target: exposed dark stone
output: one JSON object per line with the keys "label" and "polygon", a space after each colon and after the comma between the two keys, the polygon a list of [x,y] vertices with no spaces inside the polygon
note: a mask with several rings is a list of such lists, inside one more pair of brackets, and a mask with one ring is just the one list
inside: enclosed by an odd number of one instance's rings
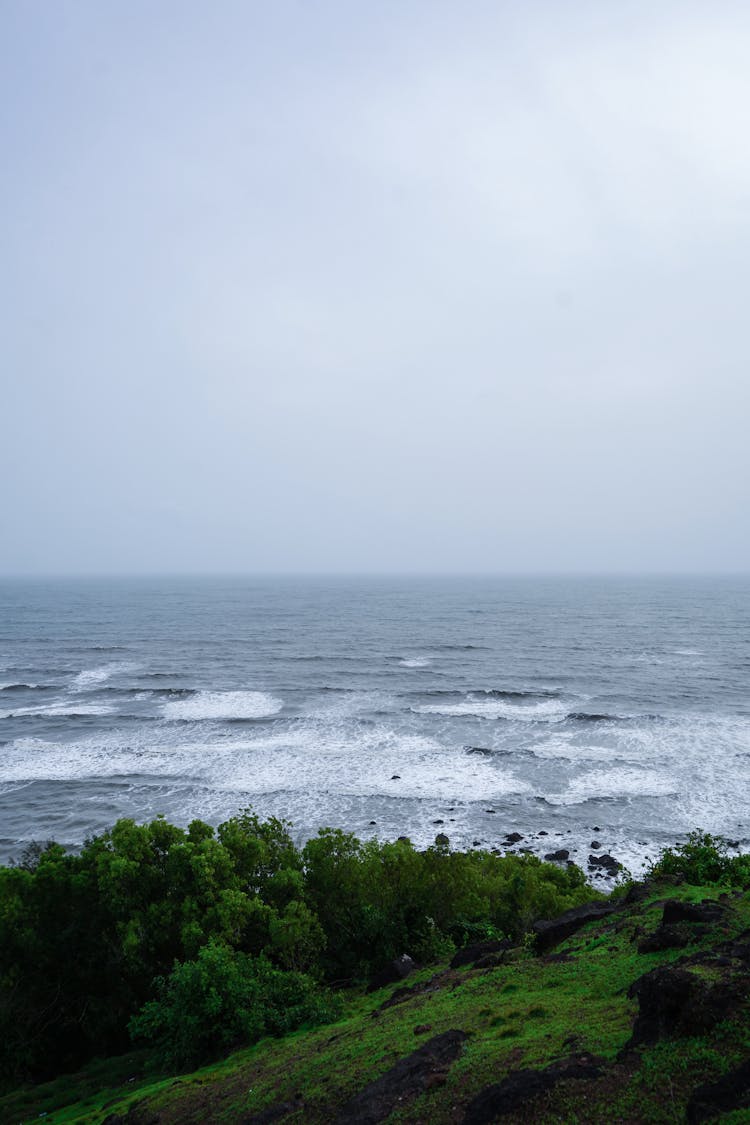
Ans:
{"label": "exposed dark stone", "polygon": [[621,901],[625,905],[631,905],[645,900],[651,892],[651,885],[647,879],[642,882],[638,882],[631,885]]}
{"label": "exposed dark stone", "polygon": [[438,833],[435,838],[435,844],[438,846],[448,846],[450,842],[448,836],[444,833]]}
{"label": "exposed dark stone", "polygon": [[401,775],[392,775],[391,780],[397,780],[401,779],[400,776]]}
{"label": "exposed dark stone", "polygon": [[410,839],[409,837],[404,835],[401,835],[397,837],[397,842],[401,842],[410,843]]}
{"label": "exposed dark stone", "polygon": [[686,1117],[688,1125],[695,1125],[711,1118],[718,1117],[735,1109],[750,1107],[750,1059],[712,1084],[706,1083],[696,1088],[687,1104]]}
{"label": "exposed dark stone", "polygon": [[400,1060],[378,1079],[371,1083],[342,1106],[335,1120],[335,1125],[375,1125],[384,1120],[405,1101],[423,1092],[440,1079],[460,1053],[467,1035],[461,1030],[450,1030],[431,1039],[411,1054]]}
{"label": "exposed dark stone", "polygon": [[480,847],[482,843],[480,840],[474,840],[472,846],[475,847]]}
{"label": "exposed dark stone", "polygon": [[299,1111],[302,1105],[301,1101],[286,1101],[288,1102],[277,1103],[249,1117],[242,1119],[242,1125],[270,1125],[286,1116],[295,1112]]}
{"label": "exposed dark stone", "polygon": [[496,954],[513,948],[513,942],[506,939],[500,940],[489,940],[468,945],[456,951],[450,963],[450,968],[457,968],[469,964],[473,964],[489,954]]}
{"label": "exposed dark stone", "polygon": [[444,824],[444,820],[442,819],[437,819],[432,821],[433,825],[440,825]]}
{"label": "exposed dark stone", "polygon": [[373,992],[391,983],[395,983],[408,977],[416,969],[416,964],[408,954],[403,954],[391,961],[373,977],[368,987],[367,992]]}
{"label": "exposed dark stone", "polygon": [[527,1101],[555,1086],[558,1082],[570,1079],[589,1080],[600,1077],[602,1072],[599,1060],[584,1052],[540,1070],[527,1069],[511,1072],[499,1083],[486,1088],[469,1103],[463,1119],[463,1125],[487,1125],[498,1118],[521,1109]]}
{"label": "exposed dark stone", "polygon": [[590,844],[590,848],[594,850],[599,850],[597,849],[601,848],[601,843],[597,840],[592,840]]}
{"label": "exposed dark stone", "polygon": [[638,946],[638,952],[643,954],[678,948],[682,948],[688,944],[692,936],[690,929],[681,924],[662,924],[654,932],[643,939]]}
{"label": "exposed dark stone", "polygon": [[519,842],[524,839],[523,835],[517,832],[507,833],[505,837],[505,840],[510,843],[515,843]]}
{"label": "exposed dark stone", "polygon": [[614,873],[620,870],[622,866],[614,857],[607,853],[599,855],[588,854],[588,863],[589,867],[595,867],[604,868],[609,872]]}
{"label": "exposed dark stone", "polygon": [[726,915],[726,908],[714,900],[705,900],[699,903],[694,903],[673,899],[665,904],[663,912],[663,923],[667,924],[683,922],[700,922],[709,923],[719,921]]}
{"label": "exposed dark stone", "polygon": [[549,834],[547,830],[540,830],[538,834],[540,836],[545,836]]}
{"label": "exposed dark stone", "polygon": [[619,906],[608,901],[598,901],[575,907],[552,920],[541,920],[534,923],[532,929],[536,936],[536,947],[539,952],[545,952],[570,936],[587,923],[596,920],[606,917],[618,909]]}
{"label": "exposed dark stone", "polygon": [[568,860],[570,854],[568,849],[562,848],[544,855],[544,859],[547,861],[563,862]]}
{"label": "exposed dark stone", "polygon": [[639,1010],[634,1023],[632,1036],[626,1047],[632,1047],[642,1043],[654,1043],[665,1037],[703,1034],[730,1013],[740,998],[737,988],[725,982],[709,983],[683,968],[668,966],[661,966],[645,974],[633,983],[628,991],[628,996],[638,998]]}

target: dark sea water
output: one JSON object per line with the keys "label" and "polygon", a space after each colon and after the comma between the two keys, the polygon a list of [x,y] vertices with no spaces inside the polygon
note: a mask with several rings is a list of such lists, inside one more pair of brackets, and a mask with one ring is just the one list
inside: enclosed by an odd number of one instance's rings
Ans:
{"label": "dark sea water", "polygon": [[455,846],[499,846],[506,832],[519,831],[539,854],[563,846],[584,866],[593,837],[637,873],[644,858],[698,826],[750,845],[750,578],[687,579],[495,578],[244,578],[0,581],[0,859],[17,854],[28,840],[53,838],[73,847],[125,814],[141,820],[163,813],[180,824],[197,817],[217,823],[244,806],[291,820],[300,841],[326,824],[385,839],[405,834],[422,846],[444,831]]}

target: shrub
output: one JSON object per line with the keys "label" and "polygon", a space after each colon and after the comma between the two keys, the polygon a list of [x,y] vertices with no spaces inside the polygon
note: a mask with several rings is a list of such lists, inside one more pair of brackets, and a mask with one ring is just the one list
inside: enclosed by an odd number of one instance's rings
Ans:
{"label": "shrub", "polygon": [[311,978],[301,973],[276,970],[265,957],[255,957],[235,951],[213,939],[192,962],[176,963],[170,975],[155,982],[157,995],[130,1020],[129,1028],[132,1038],[147,1040],[154,1048],[156,1061],[172,1069],[192,1069],[241,1044],[249,1044],[268,1034],[280,1036],[305,1024],[312,1025],[335,1018],[339,1010],[337,1002],[319,990]]}
{"label": "shrub", "polygon": [[651,865],[649,873],[652,878],[667,877],[680,877],[690,884],[697,885],[714,884],[745,887],[750,886],[750,855],[729,856],[727,841],[723,838],[699,830],[690,833],[685,843],[664,849],[656,861]]}

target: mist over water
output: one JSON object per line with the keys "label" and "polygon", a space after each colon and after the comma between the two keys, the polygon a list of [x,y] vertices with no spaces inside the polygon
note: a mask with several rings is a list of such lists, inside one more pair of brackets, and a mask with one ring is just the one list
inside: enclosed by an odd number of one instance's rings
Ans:
{"label": "mist over water", "polygon": [[385,839],[405,834],[422,846],[444,831],[454,846],[501,846],[505,833],[519,830],[538,854],[563,846],[584,866],[593,837],[637,873],[645,857],[698,826],[750,845],[750,701],[750,578],[297,578],[3,580],[0,584],[0,853],[5,861],[32,839],[54,838],[72,848],[124,815],[141,821],[161,813],[181,824],[198,817],[217,823],[243,807],[292,820],[299,841],[326,824]]}

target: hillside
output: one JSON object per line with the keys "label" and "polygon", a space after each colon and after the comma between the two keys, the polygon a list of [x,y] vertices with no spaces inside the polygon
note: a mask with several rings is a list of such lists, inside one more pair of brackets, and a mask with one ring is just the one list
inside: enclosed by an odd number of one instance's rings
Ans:
{"label": "hillside", "polygon": [[86,1122],[90,1125],[198,1125],[203,1122],[302,1125],[331,1122],[454,1123],[603,1123],[750,1121],[750,1026],[747,1019],[750,990],[750,896],[746,889],[686,883],[679,875],[632,886],[628,894],[577,910],[601,915],[559,941],[577,920],[555,926],[536,925],[536,950],[530,938],[514,948],[482,949],[413,972],[407,979],[366,994],[348,993],[342,1017],[334,1023],[263,1041],[216,1064],[177,1078],[147,1075],[145,1054],[125,1056],[0,1100],[2,1121]]}

